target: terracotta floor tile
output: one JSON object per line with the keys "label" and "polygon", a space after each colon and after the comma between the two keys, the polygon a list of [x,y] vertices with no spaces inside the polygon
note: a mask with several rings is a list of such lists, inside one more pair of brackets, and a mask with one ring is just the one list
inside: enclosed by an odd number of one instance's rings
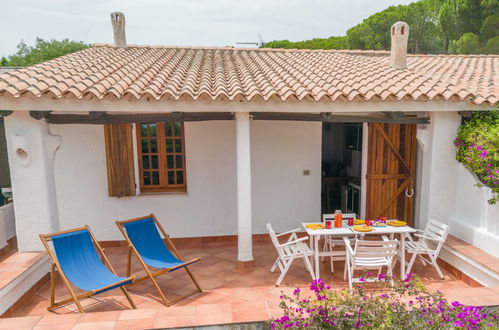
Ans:
{"label": "terracotta floor tile", "polygon": [[265,301],[266,300],[258,300],[256,301],[251,301],[235,302],[231,303],[232,307],[232,310],[234,313],[239,312],[243,312],[250,313],[254,311],[267,310],[267,305]]}
{"label": "terracotta floor tile", "polygon": [[0,318],[0,329],[8,329],[16,327],[31,327],[35,325],[41,318],[40,316],[28,316],[24,317],[4,318]]}
{"label": "terracotta floor tile", "polygon": [[73,328],[75,330],[113,330],[116,322],[114,321],[104,321],[102,322],[94,322],[80,323],[76,324]]}
{"label": "terracotta floor tile", "polygon": [[207,304],[199,305],[195,307],[195,313],[196,315],[201,314],[207,314],[228,313],[232,313],[232,307],[230,303],[221,303],[217,304]]}
{"label": "terracotta floor tile", "polygon": [[130,310],[122,311],[119,316],[117,320],[125,320],[140,319],[155,318],[157,314],[158,310],[156,309],[136,309],[134,310]]}
{"label": "terracotta floor tile", "polygon": [[53,325],[59,325],[66,324],[73,325],[77,322],[81,315],[79,314],[70,314],[66,315],[51,315],[43,316],[36,324],[36,326]]}
{"label": "terracotta floor tile", "polygon": [[[70,304],[51,313],[46,310],[49,302],[49,285],[44,285],[21,309],[17,310],[15,315],[42,315],[48,317],[39,326],[46,328],[52,325],[67,326],[75,325],[71,319],[80,317],[76,322],[76,328],[96,330],[102,328],[176,327],[249,321],[257,319],[266,321],[270,316],[274,318],[283,315],[279,306],[281,291],[290,296],[296,287],[301,287],[305,298],[312,279],[301,262],[294,263],[279,288],[274,285],[279,273],[271,273],[269,270],[275,259],[275,252],[271,243],[263,241],[254,243],[255,267],[245,270],[238,270],[236,260],[237,242],[220,242],[197,244],[179,249],[185,259],[199,255],[203,256],[202,261],[190,267],[205,292],[190,296],[170,307],[163,305],[156,290],[150,281],[145,281],[128,288],[140,310],[129,310],[130,306],[120,290],[111,290],[92,299],[82,300],[87,313],[78,315],[74,304]],[[432,290],[442,290],[446,296],[465,303],[478,303],[477,297],[489,302],[495,302],[493,295],[499,295],[499,288],[489,288],[463,294],[460,290],[471,287],[445,270],[446,279],[442,281],[431,267],[424,267],[418,259],[413,269]],[[169,299],[187,296],[194,291],[195,287],[185,271],[180,270],[158,277],[158,282]],[[336,289],[340,290],[347,287],[347,283],[342,279],[344,262],[335,262],[335,273],[331,275],[329,261],[320,264],[322,279]],[[106,252],[119,274],[124,274],[126,270],[126,247],[108,247]],[[57,284],[56,291],[58,297],[64,297],[69,294],[61,282]],[[38,316],[32,324],[25,325],[24,321],[6,326],[31,327],[39,320],[43,320]],[[135,260],[132,265],[133,272],[144,274],[140,266]],[[53,320],[61,316],[62,323]],[[4,323],[4,319],[0,319],[0,329]],[[396,275],[400,271],[397,264]]]}
{"label": "terracotta floor tile", "polygon": [[499,305],[499,295],[495,294],[494,295],[484,296],[476,296],[472,298],[473,300],[473,304],[475,304],[481,306],[494,306]]}
{"label": "terracotta floor tile", "polygon": [[71,330],[74,328],[75,324],[54,324],[50,325],[44,325],[36,326],[31,329],[35,330]]}
{"label": "terracotta floor tile", "polygon": [[265,321],[270,319],[269,315],[266,309],[264,310],[259,310],[243,311],[233,312],[233,322],[248,322]]}
{"label": "terracotta floor tile", "polygon": [[471,297],[488,296],[493,295],[496,293],[493,289],[485,287],[477,287],[479,288],[475,288],[457,289],[443,290],[444,295],[446,293],[453,296],[466,297]]}
{"label": "terracotta floor tile", "polygon": [[186,306],[173,306],[159,309],[159,310],[157,314],[157,318],[163,318],[181,316],[193,316],[195,313],[195,306],[191,306],[190,305]]}
{"label": "terracotta floor tile", "polygon": [[109,311],[105,312],[101,312],[87,313],[82,314],[79,320],[78,319],[78,323],[97,322],[112,321],[116,321],[120,315],[120,311]]}
{"label": "terracotta floor tile", "polygon": [[160,328],[181,327],[192,326],[196,324],[196,317],[192,315],[193,316],[184,316],[162,317],[158,317],[155,322],[154,324],[154,328]]}
{"label": "terracotta floor tile", "polygon": [[195,320],[195,325],[206,325],[223,324],[232,323],[233,321],[233,316],[231,312],[221,312],[217,313],[196,313]]}
{"label": "terracotta floor tile", "polygon": [[155,318],[144,318],[140,319],[118,320],[115,325],[114,329],[132,330],[139,329],[149,329],[153,327],[154,326]]}

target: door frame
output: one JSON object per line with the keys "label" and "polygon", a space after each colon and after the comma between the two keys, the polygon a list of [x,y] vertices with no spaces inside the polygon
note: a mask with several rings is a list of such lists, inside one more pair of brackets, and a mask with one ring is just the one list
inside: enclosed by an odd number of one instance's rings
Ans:
{"label": "door frame", "polygon": [[368,149],[369,145],[368,141],[369,141],[368,123],[364,122],[362,125],[362,145],[361,168],[361,190],[360,211],[360,215],[359,215],[361,219],[365,219],[366,214],[367,198],[367,178],[368,156]]}

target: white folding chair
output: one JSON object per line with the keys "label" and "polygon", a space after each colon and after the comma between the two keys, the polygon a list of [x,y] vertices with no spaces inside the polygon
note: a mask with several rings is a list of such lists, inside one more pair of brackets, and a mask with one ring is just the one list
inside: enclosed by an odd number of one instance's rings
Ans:
{"label": "white folding chair", "polygon": [[[278,253],[278,257],[271,269],[273,273],[278,266],[281,273],[276,283],[276,287],[280,285],[291,265],[294,260],[297,259],[302,258],[306,268],[313,280],[315,278],[312,266],[309,258],[313,255],[313,250],[304,242],[308,240],[308,237],[298,238],[296,234],[299,229],[294,230],[279,234],[276,234],[269,222],[267,228],[272,241]],[[278,237],[291,233],[291,235],[287,241],[281,244],[278,239]]]}
{"label": "white folding chair", "polygon": [[[385,236],[383,236],[383,240],[378,240],[374,241],[370,240],[364,240],[356,239],[354,248],[352,248],[350,239],[345,237],[344,240],[346,247],[347,254],[346,267],[344,274],[345,281],[348,273],[349,288],[352,290],[352,282],[360,282],[360,278],[354,278],[353,275],[355,270],[365,270],[374,269],[378,270],[378,275],[381,271],[383,266],[387,266],[387,274],[390,275],[390,280],[393,287],[393,261],[398,252],[398,244],[397,240],[390,240]],[[371,279],[364,279],[367,281],[374,281]]]}
{"label": "white folding chair", "polygon": [[[334,250],[334,247],[339,246],[344,247],[345,243],[343,239],[335,239],[330,235],[326,235],[324,241],[323,251],[321,261],[323,261],[325,256],[330,256],[330,261],[331,273],[334,273],[334,261],[341,261],[345,260],[346,256],[346,249]],[[322,220],[324,224],[327,219],[333,221],[333,227],[334,225],[334,214],[323,214],[323,218]],[[356,216],[354,212],[350,214],[343,214],[343,217],[352,217],[355,219]],[[354,235],[345,236],[350,238],[354,237]]]}
{"label": "white folding chair", "polygon": [[[449,230],[449,226],[430,218],[424,230],[416,230],[420,233],[413,234],[419,239],[415,242],[410,235],[405,236],[408,238],[405,243],[405,250],[412,255],[407,267],[406,273],[410,272],[417,256],[418,256],[425,267],[427,263],[433,265],[442,280],[444,276],[437,263],[438,256],[447,238]],[[429,260],[423,257],[424,254],[428,255]],[[434,243],[429,246],[428,242]]]}

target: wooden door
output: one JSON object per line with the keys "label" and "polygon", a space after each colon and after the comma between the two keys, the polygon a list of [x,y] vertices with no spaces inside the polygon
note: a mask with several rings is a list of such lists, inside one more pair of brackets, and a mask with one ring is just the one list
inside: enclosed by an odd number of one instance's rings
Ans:
{"label": "wooden door", "polygon": [[413,212],[414,180],[416,161],[416,124],[394,124],[370,123],[368,133],[368,153],[367,186],[366,217],[370,219],[385,216],[389,219],[397,219],[407,221],[411,226]]}

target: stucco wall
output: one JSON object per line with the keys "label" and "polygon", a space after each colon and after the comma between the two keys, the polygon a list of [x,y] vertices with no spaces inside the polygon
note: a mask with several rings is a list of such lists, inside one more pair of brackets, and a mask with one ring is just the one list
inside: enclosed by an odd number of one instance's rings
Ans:
{"label": "stucco wall", "polygon": [[[54,164],[60,227],[65,229],[86,224],[91,226],[100,240],[122,239],[113,221],[144,215],[154,211],[172,237],[186,237],[237,234],[236,206],[236,164],[235,123],[228,121],[185,123],[187,175],[188,193],[184,195],[154,195],[119,198],[108,197],[103,130],[102,126],[82,125],[50,125],[52,134],[60,135],[62,144],[56,155]],[[302,221],[318,218],[320,214],[320,170],[321,126],[316,123],[262,122],[251,122],[253,221],[253,233],[266,233],[265,223],[270,220],[277,230],[294,228]],[[303,169],[311,170],[310,176],[303,176]]]}
{"label": "stucco wall", "polygon": [[8,242],[8,240],[15,236],[16,234],[15,220],[14,207],[13,203],[9,203],[0,207],[0,249],[6,246]]}
{"label": "stucco wall", "polygon": [[462,164],[455,160],[455,148],[453,144],[461,119],[457,113],[447,113],[437,112],[431,114],[431,125],[418,127],[418,138],[423,150],[421,191],[419,217],[419,224],[422,229],[426,223],[429,217],[450,225],[450,233],[490,253],[499,256],[499,205],[487,205],[490,191],[488,188],[479,188],[475,186],[476,182],[472,175],[466,170]]}

